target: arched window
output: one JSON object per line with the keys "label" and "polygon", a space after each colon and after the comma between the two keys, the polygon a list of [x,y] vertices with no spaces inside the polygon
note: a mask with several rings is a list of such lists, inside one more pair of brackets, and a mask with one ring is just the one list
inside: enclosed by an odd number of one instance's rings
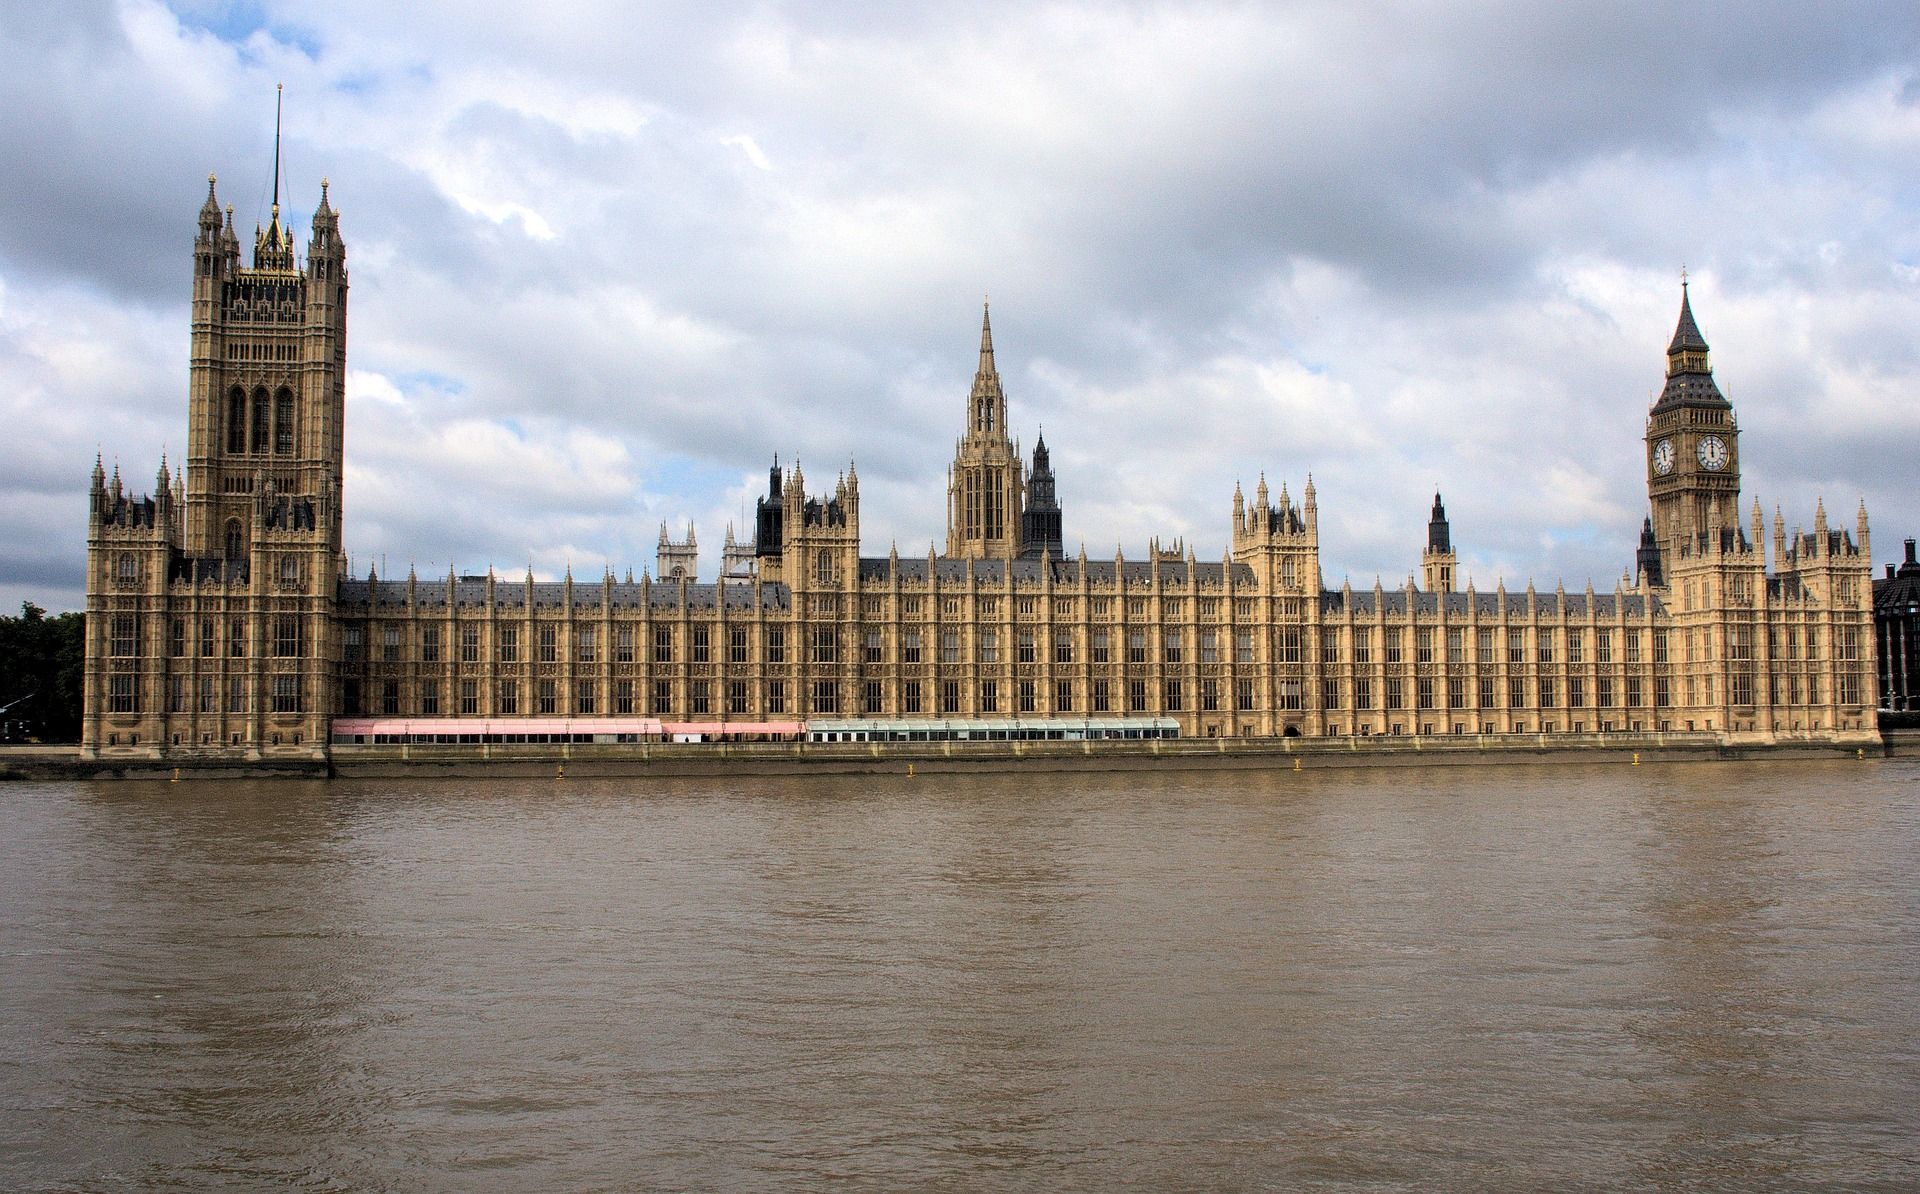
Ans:
{"label": "arched window", "polygon": [[244,556],[244,544],[240,522],[236,519],[230,519],[226,525],[225,538],[225,559],[230,563],[238,563]]}
{"label": "arched window", "polygon": [[289,455],[293,453],[294,437],[294,407],[293,396],[289,390],[283,388],[278,391],[275,400],[274,433],[274,453],[280,455]]}
{"label": "arched window", "polygon": [[133,555],[129,553],[123,553],[118,557],[117,566],[117,573],[119,581],[131,583],[137,579],[137,564]]}
{"label": "arched window", "polygon": [[834,580],[834,567],[832,553],[828,550],[823,550],[818,553],[815,563],[815,582],[822,585],[832,584]]}
{"label": "arched window", "polygon": [[227,412],[227,452],[232,453],[243,453],[246,449],[246,408],[244,392],[236,386],[229,394]]}
{"label": "arched window", "polygon": [[252,398],[252,424],[250,442],[252,453],[264,453],[268,451],[269,444],[268,435],[268,395],[264,388],[256,388]]}
{"label": "arched window", "polygon": [[290,587],[298,584],[300,579],[300,571],[298,557],[291,555],[281,557],[280,566],[280,579],[282,584]]}

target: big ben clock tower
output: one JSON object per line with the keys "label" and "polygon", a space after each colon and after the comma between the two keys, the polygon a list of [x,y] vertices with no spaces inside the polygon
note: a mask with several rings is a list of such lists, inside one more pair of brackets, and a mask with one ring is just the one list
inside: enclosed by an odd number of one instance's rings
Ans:
{"label": "big ben clock tower", "polygon": [[1671,577],[1676,525],[1681,538],[1702,534],[1711,526],[1738,527],[1739,476],[1738,433],[1731,405],[1713,382],[1707,345],[1691,312],[1685,280],[1678,325],[1668,349],[1667,379],[1664,390],[1649,412],[1645,433],[1652,530],[1660,552],[1662,577]]}

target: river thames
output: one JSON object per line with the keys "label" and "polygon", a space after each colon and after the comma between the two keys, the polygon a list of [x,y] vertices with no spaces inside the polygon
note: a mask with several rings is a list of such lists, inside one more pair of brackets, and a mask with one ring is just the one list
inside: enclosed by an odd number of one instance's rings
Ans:
{"label": "river thames", "polygon": [[1920,1174],[1920,760],[1853,762],[725,780],[424,780],[0,785],[0,1187],[15,1190],[267,1188],[433,1190],[917,1188],[1136,1189],[1914,1188]]}

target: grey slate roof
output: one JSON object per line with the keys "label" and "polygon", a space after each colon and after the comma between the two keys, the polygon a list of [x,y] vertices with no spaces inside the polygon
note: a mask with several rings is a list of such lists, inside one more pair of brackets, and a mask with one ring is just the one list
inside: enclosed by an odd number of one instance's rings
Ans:
{"label": "grey slate roof", "polygon": [[[571,589],[574,609],[599,609],[610,591],[612,609],[639,609],[644,598],[652,609],[679,609],[681,586],[677,583],[614,582],[611,586],[575,580]],[[535,582],[496,580],[494,586],[496,608],[522,608],[530,590],[536,608],[558,608],[566,602],[566,582]],[[404,607],[407,601],[408,581],[341,580],[337,597],[343,604],[382,607]],[[685,586],[689,608],[715,608],[716,596],[723,596],[728,609],[751,609],[755,589],[749,584],[692,584]],[[461,577],[452,584],[455,606],[478,608],[486,606],[486,579]],[[446,608],[449,584],[443,579],[414,582],[415,601],[421,607]],[[786,608],[791,596],[785,585],[765,584],[760,586],[762,605],[772,608]]]}
{"label": "grey slate roof", "polygon": [[1654,407],[1655,411],[1674,406],[1730,408],[1730,402],[1720,393],[1711,373],[1676,373],[1668,378],[1661,395]]}
{"label": "grey slate roof", "polygon": [[[982,585],[1005,585],[1010,565],[1014,584],[1040,584],[1044,567],[1055,586],[1078,585],[1082,566],[1078,559],[1030,560],[972,560],[938,557],[931,562],[940,584],[964,584],[970,574]],[[1158,571],[1163,587],[1187,586],[1189,569],[1198,585],[1224,586],[1227,566],[1221,562],[1161,562]],[[929,562],[926,557],[903,557],[897,561],[898,575],[904,583],[925,584]],[[885,557],[860,559],[860,576],[863,581],[885,583],[896,563]],[[1150,585],[1154,570],[1150,561],[1126,561],[1118,566],[1128,585]],[[1115,560],[1088,560],[1084,568],[1090,584],[1112,584],[1116,576]],[[1253,571],[1247,565],[1232,565],[1233,584],[1250,588],[1254,583]]]}
{"label": "grey slate roof", "polygon": [[[1405,616],[1410,604],[1416,614],[1437,616],[1443,608],[1450,618],[1465,618],[1471,611],[1488,617],[1498,615],[1501,599],[1498,592],[1450,593],[1400,589],[1375,591],[1371,590],[1323,590],[1322,609],[1324,615],[1341,615],[1350,607],[1356,616],[1373,616],[1380,611],[1389,616]],[[1505,595],[1508,611],[1523,615],[1531,608],[1542,617],[1560,617],[1563,605],[1567,618],[1585,618],[1589,611],[1587,594],[1534,593],[1531,598],[1524,591]],[[1595,594],[1591,597],[1594,615],[1603,618],[1613,618],[1623,611],[1628,617],[1644,616],[1649,598],[1640,594]],[[1655,612],[1662,608],[1657,598],[1653,598]]]}
{"label": "grey slate roof", "polygon": [[[1320,596],[1323,615],[1339,616],[1350,607],[1356,616],[1375,616],[1376,606],[1388,616],[1405,616],[1410,606],[1417,615],[1437,616],[1443,607],[1449,617],[1465,618],[1473,608],[1482,616],[1496,616],[1501,605],[1498,592],[1444,593],[1397,588],[1390,590],[1324,590]],[[345,605],[400,609],[407,604],[408,581],[346,579],[339,583],[338,598]],[[639,609],[644,595],[654,610],[679,609],[681,586],[676,583],[615,582],[610,588],[613,609]],[[1568,618],[1585,618],[1589,599],[1585,594],[1519,593],[1505,595],[1509,611],[1524,614],[1531,604],[1541,617],[1559,617],[1563,604]],[[751,609],[754,601],[752,584],[690,584],[685,587],[689,608],[714,608],[717,597],[723,597],[729,610]],[[1643,617],[1650,599],[1656,612],[1662,607],[1657,597],[1612,593],[1592,596],[1594,615],[1611,619],[1622,609],[1628,617]],[[1159,566],[1163,586],[1184,586],[1190,566],[1201,585],[1222,585],[1226,567],[1219,563],[1166,563]],[[486,580],[462,576],[453,583],[455,607],[482,608],[486,601]],[[414,581],[415,604],[421,608],[447,608],[447,581]],[[557,608],[565,604],[565,582],[534,582],[531,587],[535,608]],[[496,608],[522,608],[529,587],[524,581],[495,581]],[[573,583],[573,608],[598,609],[609,590],[601,583]],[[973,561],[974,574],[983,585],[1003,583],[1008,561]],[[768,608],[789,608],[792,594],[786,585],[761,584],[761,603]],[[967,561],[936,559],[935,567],[942,584],[965,582]],[[1079,561],[1049,561],[1055,586],[1078,584]],[[1043,565],[1040,561],[1011,561],[1015,583],[1038,583]],[[924,557],[898,561],[902,581],[924,581],[928,562]],[[888,576],[889,559],[862,559],[862,580],[882,581]],[[1091,581],[1111,583],[1115,572],[1114,561],[1087,561],[1086,570]],[[1151,574],[1150,564],[1128,562],[1123,566],[1129,584],[1146,584]],[[1234,584],[1253,587],[1251,568],[1233,564]]]}

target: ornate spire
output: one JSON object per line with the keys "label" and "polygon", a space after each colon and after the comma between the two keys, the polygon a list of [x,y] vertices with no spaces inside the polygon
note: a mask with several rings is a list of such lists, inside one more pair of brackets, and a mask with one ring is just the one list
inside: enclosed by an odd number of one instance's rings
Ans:
{"label": "ornate spire", "polygon": [[1709,347],[1698,327],[1690,308],[1689,285],[1683,273],[1683,294],[1682,305],[1676,329],[1668,350],[1670,356],[1686,351],[1706,353]]}
{"label": "ornate spire", "polygon": [[1451,552],[1450,527],[1440,492],[1436,491],[1430,515],[1428,551],[1438,553]]}
{"label": "ornate spire", "polygon": [[983,301],[983,317],[978,367],[969,399],[968,437],[984,435],[1001,440],[1006,439],[1006,401],[996,369],[988,308]]}
{"label": "ornate spire", "polygon": [[1718,388],[1712,376],[1708,346],[1693,317],[1687,285],[1683,280],[1682,304],[1676,330],[1668,348],[1667,382],[1652,409],[1659,411],[1676,406],[1728,409],[1730,405]]}
{"label": "ornate spire", "polygon": [[273,196],[272,200],[274,215],[278,214],[281,154],[282,105],[283,85],[276,83],[276,116],[274,160]]}
{"label": "ornate spire", "polygon": [[199,226],[204,240],[211,242],[219,233],[221,226],[221,212],[216,195],[216,176],[210,173],[208,177],[208,190],[206,199],[199,213]]}
{"label": "ornate spire", "polygon": [[292,237],[281,221],[279,200],[281,157],[281,118],[283,85],[277,84],[274,159],[273,194],[269,223],[266,229],[256,234],[255,268],[292,269],[294,253]]}
{"label": "ornate spire", "polygon": [[996,373],[991,335],[989,303],[983,297],[983,318],[979,356],[978,372],[982,375],[991,375]]}

